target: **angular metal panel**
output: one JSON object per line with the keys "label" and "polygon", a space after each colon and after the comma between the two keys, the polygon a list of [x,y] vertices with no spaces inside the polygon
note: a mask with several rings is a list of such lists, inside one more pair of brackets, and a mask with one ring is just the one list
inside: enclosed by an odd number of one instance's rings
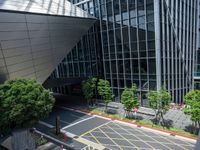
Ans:
{"label": "angular metal panel", "polygon": [[81,9],[82,8],[77,7],[71,3],[67,0],[0,0],[0,9],[5,10],[11,10],[25,12],[29,12],[33,13],[57,15],[67,16],[84,17],[89,18],[87,17],[94,18],[86,12]]}
{"label": "angular metal panel", "polygon": [[74,17],[52,16],[48,15],[28,14],[29,13],[24,14],[15,12],[5,12],[0,10],[0,71],[0,83],[7,79],[12,79],[18,77],[29,77],[34,78],[43,83],[48,77],[55,68],[86,32],[95,21],[94,19],[78,18]]}

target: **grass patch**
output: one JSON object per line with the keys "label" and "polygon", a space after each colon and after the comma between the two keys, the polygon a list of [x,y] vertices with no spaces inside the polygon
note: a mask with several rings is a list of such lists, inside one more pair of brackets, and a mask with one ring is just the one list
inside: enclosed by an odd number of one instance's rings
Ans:
{"label": "grass patch", "polygon": [[41,136],[37,134],[34,134],[34,137],[36,144],[37,147],[45,144],[49,142],[44,138]]}
{"label": "grass patch", "polygon": [[185,130],[169,127],[169,128],[159,125],[154,124],[152,121],[148,120],[139,120],[131,119],[127,118],[122,115],[116,114],[110,114],[100,110],[97,108],[89,108],[89,110],[91,113],[95,113],[98,114],[103,115],[117,119],[128,121],[136,123],[147,126],[153,128],[161,129],[164,130],[176,133],[177,134],[181,134],[187,136],[194,137],[192,138],[197,138],[197,135],[184,131]]}

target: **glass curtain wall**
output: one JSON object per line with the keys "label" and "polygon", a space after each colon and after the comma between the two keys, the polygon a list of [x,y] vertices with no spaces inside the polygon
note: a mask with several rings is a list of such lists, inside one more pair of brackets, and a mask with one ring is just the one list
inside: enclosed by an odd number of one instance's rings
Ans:
{"label": "glass curtain wall", "polygon": [[133,83],[137,85],[140,96],[143,100],[140,104],[145,105],[146,93],[150,89],[152,90],[156,88],[156,75],[155,52],[155,39],[154,16],[154,6],[153,0],[99,0],[99,4],[100,12],[99,11],[100,20],[102,43],[103,62],[104,70],[104,75],[105,79],[109,80],[111,84],[114,94],[118,97],[120,96],[124,87],[130,88]]}
{"label": "glass curtain wall", "polygon": [[171,92],[173,99],[175,103],[183,103],[184,96],[189,90],[193,88],[194,84],[193,77],[195,57],[196,46],[197,32],[197,16],[198,0],[191,0],[187,1],[183,0],[161,0],[160,6],[161,14],[161,50],[162,48],[161,55],[162,63],[161,67],[162,79],[162,84],[166,85],[167,89]]}
{"label": "glass curtain wall", "polygon": [[[120,101],[120,96],[124,87],[130,88],[133,83],[137,85],[142,107],[143,106],[147,106],[146,93],[150,90],[155,90],[162,86],[166,86],[167,90],[171,92],[172,96],[173,102],[178,103],[182,103],[185,95],[194,85],[193,76],[196,45],[197,33],[197,14],[198,0],[191,0],[187,1],[183,0],[125,0],[92,0],[88,1],[82,0],[68,0],[99,19],[95,25],[91,29],[81,40],[72,51],[58,67],[54,74],[58,77],[78,77],[85,76],[85,77],[94,75],[101,76],[110,81],[113,92],[116,97],[116,101]],[[160,13],[158,19],[154,17],[155,13]],[[158,78],[162,80],[160,85]],[[155,62],[162,62],[159,65]],[[159,46],[160,53],[157,52]],[[155,20],[159,20],[158,24]],[[159,41],[158,43],[155,39]]]}
{"label": "glass curtain wall", "polygon": [[[81,38],[81,39],[72,50],[71,52],[67,54],[66,58],[61,62],[55,70],[50,77],[51,78],[65,78],[82,77],[97,76],[101,77],[103,73],[102,62],[101,49],[102,48],[98,46],[101,45],[100,40],[99,33],[98,35],[99,30],[98,21],[87,33],[86,35]],[[63,93],[61,94],[66,94],[66,93],[62,91],[68,91],[64,89],[68,87],[62,86],[64,87],[55,87],[52,89],[56,92]]]}
{"label": "glass curtain wall", "polygon": [[[194,88],[196,89],[200,89],[200,10],[198,13],[198,20],[199,18],[198,27],[198,43],[197,41],[198,48],[196,52],[196,59],[195,66],[194,81],[194,85],[195,83]],[[200,7],[200,1],[198,6]]]}

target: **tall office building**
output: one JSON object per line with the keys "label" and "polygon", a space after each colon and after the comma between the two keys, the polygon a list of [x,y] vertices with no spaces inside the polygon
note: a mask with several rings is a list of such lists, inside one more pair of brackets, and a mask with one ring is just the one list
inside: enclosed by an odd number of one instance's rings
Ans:
{"label": "tall office building", "polygon": [[[199,29],[198,30],[198,38],[197,38],[198,40],[197,45],[197,49],[196,54],[195,57],[196,55],[195,60],[196,58],[195,65],[194,80],[194,88],[196,89],[200,89],[200,24],[198,24]],[[200,19],[200,10],[198,13],[198,19]],[[199,2],[199,7],[200,5],[200,0]]]}
{"label": "tall office building", "polygon": [[[124,87],[130,87],[134,82],[137,86],[142,105],[147,105],[146,94],[149,90],[159,90],[163,85],[172,93],[173,102],[182,104],[185,94],[194,87],[193,77],[195,54],[197,47],[198,0],[47,0],[43,1],[39,0],[0,0],[0,82],[17,77],[32,77],[43,83],[55,68],[57,69],[52,73],[51,78],[66,78],[97,76],[109,80],[114,94],[116,102],[120,100],[120,96]],[[55,87],[60,84],[55,84],[53,90],[57,92],[67,93],[69,86]]]}
{"label": "tall office building", "polygon": [[130,87],[134,83],[137,85],[139,94],[141,98],[141,105],[147,105],[146,94],[149,90],[157,90],[164,86],[171,92],[173,102],[178,103],[182,103],[185,95],[194,85],[193,77],[195,56],[197,41],[198,0],[118,0],[68,0],[78,6],[97,18],[99,19],[94,26],[88,32],[66,58],[57,68],[57,74],[59,77],[63,75],[63,70],[65,67],[68,73],[65,77],[69,75],[80,77],[85,77],[94,75],[98,75],[110,81],[113,92],[119,98],[124,87]]}

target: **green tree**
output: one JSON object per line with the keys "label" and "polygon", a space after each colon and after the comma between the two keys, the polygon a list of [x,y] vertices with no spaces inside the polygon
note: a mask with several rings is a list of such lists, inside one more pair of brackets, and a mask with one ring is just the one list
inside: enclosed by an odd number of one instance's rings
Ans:
{"label": "green tree", "polygon": [[136,85],[133,85],[131,89],[125,88],[123,92],[122,93],[121,98],[122,104],[123,104],[125,108],[127,113],[125,113],[129,115],[127,116],[130,116],[130,113],[133,108],[137,108],[139,105],[136,87]]}
{"label": "green tree", "polygon": [[0,131],[6,133],[10,132],[14,132],[19,129],[27,129],[38,123],[39,120],[46,118],[51,111],[54,103],[54,99],[50,94],[50,92],[42,87],[42,85],[31,79],[16,79],[12,80],[7,80],[4,84],[0,85]]}
{"label": "green tree", "polygon": [[164,120],[163,115],[169,110],[169,106],[171,102],[171,96],[169,92],[167,92],[167,91],[163,86],[160,90],[156,91],[150,91],[147,95],[149,103],[149,105],[155,112],[156,122],[159,123],[163,124],[164,122]]}
{"label": "green tree", "polygon": [[97,89],[99,94],[103,99],[105,103],[106,107],[106,112],[107,110],[107,106],[109,102],[111,102],[114,96],[112,93],[112,92],[109,81],[101,79],[100,79],[98,83],[98,88]]}
{"label": "green tree", "polygon": [[82,88],[83,94],[85,98],[87,101],[88,107],[89,105],[89,104],[92,99],[94,95],[94,93],[96,86],[97,78],[93,77],[92,77],[88,79],[83,81],[82,84]]}
{"label": "green tree", "polygon": [[185,102],[187,105],[187,106],[184,110],[185,113],[191,115],[191,120],[194,122],[196,127],[199,126],[200,128],[200,90],[192,90],[186,94],[185,97]]}

